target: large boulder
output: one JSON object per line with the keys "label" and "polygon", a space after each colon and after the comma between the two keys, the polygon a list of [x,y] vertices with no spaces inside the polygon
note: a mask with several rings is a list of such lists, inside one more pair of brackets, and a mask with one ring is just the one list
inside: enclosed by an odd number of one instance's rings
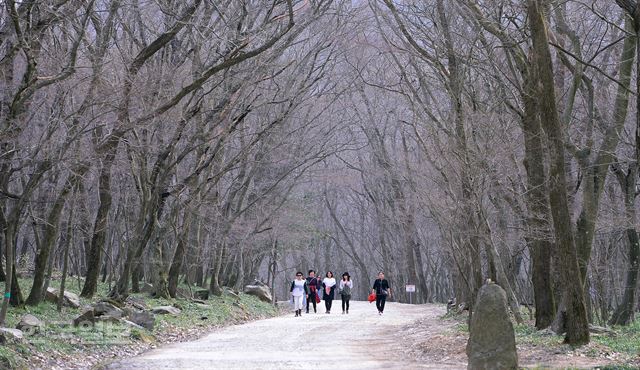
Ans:
{"label": "large boulder", "polygon": [[146,311],[140,311],[142,312],[135,311],[131,311],[128,316],[129,321],[149,330],[153,330],[155,323],[155,317],[153,313]]}
{"label": "large boulder", "polygon": [[249,285],[263,286],[267,287],[268,285],[260,280],[256,279],[254,279],[252,283],[248,284]]}
{"label": "large boulder", "polygon": [[63,304],[67,306],[75,308],[79,308],[80,306],[80,301],[79,296],[73,293],[66,291],[64,293],[64,299]]}
{"label": "large boulder", "polygon": [[104,315],[102,316],[95,317],[95,321],[98,322],[102,323],[115,324],[119,324],[123,321],[119,318],[107,315]]}
{"label": "large boulder", "polygon": [[4,328],[0,328],[0,344],[5,344],[9,342],[18,342],[22,340],[23,338],[23,333],[22,331],[18,329]]}
{"label": "large boulder", "polygon": [[42,321],[36,317],[30,314],[27,314],[22,317],[20,321],[17,325],[16,328],[29,335],[34,334],[38,332],[42,329],[43,325]]}
{"label": "large boulder", "polygon": [[177,315],[181,313],[181,309],[171,306],[159,306],[151,309],[152,314],[159,314],[161,315],[166,314]]}
{"label": "large boulder", "polygon": [[602,334],[606,335],[610,337],[617,337],[617,332],[611,329],[603,327],[590,324],[589,325],[589,330],[591,333],[598,334]]}
{"label": "large boulder", "polygon": [[128,296],[125,302],[125,303],[139,310],[145,310],[148,308],[144,300],[144,299],[138,297],[132,296]]}
{"label": "large boulder", "polygon": [[192,292],[188,289],[177,287],[176,290],[175,294],[176,298],[180,297],[181,298],[187,298],[187,299],[192,297]]}
{"label": "large boulder", "polygon": [[[63,305],[74,308],[80,308],[80,302],[79,297],[75,294],[64,290],[63,299]],[[48,286],[45,296],[45,300],[54,303],[58,303],[58,294],[59,290]]]}
{"label": "large boulder", "polygon": [[505,291],[498,285],[490,283],[480,288],[477,301],[474,307],[470,328],[470,336],[466,348],[469,370],[512,369],[518,369],[518,363],[514,330],[509,315]]}
{"label": "large boulder", "polygon": [[250,295],[256,296],[261,300],[265,302],[272,302],[272,297],[271,292],[268,286],[263,283],[257,284],[253,283],[250,285],[246,285],[244,289],[244,293]]}
{"label": "large boulder", "polygon": [[237,292],[236,292],[232,289],[228,287],[223,287],[223,295],[225,295],[231,297],[235,299],[239,299],[240,298]]}
{"label": "large boulder", "polygon": [[153,285],[149,283],[145,282],[143,282],[141,288],[140,287],[140,292],[148,294],[153,294],[155,293],[155,289]]}
{"label": "large boulder", "polygon": [[118,319],[124,317],[123,310],[117,307],[111,303],[105,301],[101,301],[96,303],[93,307],[94,315],[97,316],[107,316]]}
{"label": "large boulder", "polygon": [[58,300],[58,290],[54,289],[56,288],[48,287],[45,293],[45,297],[44,297],[46,301],[56,304]]}
{"label": "large boulder", "polygon": [[95,319],[94,311],[91,309],[86,311],[82,314],[77,317],[73,320],[73,326],[76,327],[89,327],[94,325],[96,320]]}
{"label": "large boulder", "polygon": [[193,294],[195,299],[205,300],[209,299],[209,290],[207,289],[197,289],[199,290],[195,290]]}
{"label": "large boulder", "polygon": [[131,321],[124,319],[120,321],[120,322],[130,327],[131,328],[138,329],[140,330],[145,329],[145,328]]}

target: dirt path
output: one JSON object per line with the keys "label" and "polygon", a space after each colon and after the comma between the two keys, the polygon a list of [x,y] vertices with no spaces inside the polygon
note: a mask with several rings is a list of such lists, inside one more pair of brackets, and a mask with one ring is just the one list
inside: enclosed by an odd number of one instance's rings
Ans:
{"label": "dirt path", "polygon": [[[293,314],[220,329],[196,341],[175,344],[156,349],[139,356],[108,365],[106,369],[114,370],[129,369],[294,369],[313,368],[317,369],[466,369],[467,359],[465,348],[468,336],[456,328],[457,321],[440,319],[446,311],[444,305],[412,305],[389,303],[383,316],[378,316],[374,305],[364,302],[352,302],[350,315],[341,315],[339,306],[340,302],[336,300],[334,311],[330,316],[323,313],[305,315],[301,318],[294,318]],[[609,363],[626,363],[605,358],[592,358],[586,354],[598,346],[593,344],[575,351],[561,346],[546,348],[528,344],[518,344],[519,366],[530,368],[572,368],[589,369]]]}
{"label": "dirt path", "polygon": [[107,369],[291,369],[330,367],[334,369],[365,369],[466,368],[466,364],[456,363],[420,363],[411,356],[407,356],[400,332],[418,320],[441,331],[442,322],[437,319],[446,311],[442,305],[407,305],[388,302],[384,315],[378,316],[374,305],[366,302],[353,302],[349,315],[341,315],[340,302],[336,300],[333,314],[328,315],[323,313],[311,314],[298,318],[289,315],[221,329],[196,341],[176,344],[154,350],[139,356],[109,365]]}

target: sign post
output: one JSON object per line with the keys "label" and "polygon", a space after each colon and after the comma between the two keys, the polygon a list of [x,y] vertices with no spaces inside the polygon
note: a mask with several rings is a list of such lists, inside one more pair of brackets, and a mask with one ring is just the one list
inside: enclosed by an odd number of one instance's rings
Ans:
{"label": "sign post", "polygon": [[406,292],[409,293],[409,303],[412,304],[412,292],[413,294],[416,290],[416,289],[415,285],[406,284]]}

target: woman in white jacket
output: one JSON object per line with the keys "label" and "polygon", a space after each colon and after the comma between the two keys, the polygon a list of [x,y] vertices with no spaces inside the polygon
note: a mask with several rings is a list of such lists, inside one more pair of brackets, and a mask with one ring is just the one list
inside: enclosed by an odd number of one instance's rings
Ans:
{"label": "woman in white jacket", "polygon": [[293,280],[291,284],[290,291],[293,300],[295,312],[296,317],[302,316],[301,312],[303,307],[304,298],[308,295],[308,288],[306,280],[304,280],[302,272],[297,272],[295,280]]}
{"label": "woman in white jacket", "polygon": [[326,312],[328,314],[330,314],[333,298],[334,300],[334,293],[336,286],[336,281],[332,272],[328,271],[323,281],[322,285],[324,289],[324,296],[323,298],[325,302]]}

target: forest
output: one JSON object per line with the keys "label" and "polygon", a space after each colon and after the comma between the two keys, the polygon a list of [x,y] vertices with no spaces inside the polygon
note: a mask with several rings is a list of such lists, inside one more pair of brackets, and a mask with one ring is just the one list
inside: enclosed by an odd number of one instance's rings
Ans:
{"label": "forest", "polygon": [[461,309],[471,310],[478,290],[488,278],[504,288],[516,322],[527,312],[534,316],[536,329],[552,328],[573,345],[589,343],[589,324],[628,325],[640,309],[638,213],[640,132],[640,5],[634,0],[438,0],[416,1],[370,0],[3,0],[0,17],[0,279],[5,286],[0,325],[13,307],[39,305],[52,280],[80,286],[83,298],[96,296],[98,284],[108,284],[110,299],[121,300],[148,285],[156,297],[176,297],[182,285],[201,287],[218,296],[224,287],[240,288],[257,279],[273,287],[276,297],[285,298],[295,271],[351,272],[356,299],[365,299],[376,273],[384,271],[401,303],[410,301],[404,284],[417,285],[413,303],[453,301]]}

